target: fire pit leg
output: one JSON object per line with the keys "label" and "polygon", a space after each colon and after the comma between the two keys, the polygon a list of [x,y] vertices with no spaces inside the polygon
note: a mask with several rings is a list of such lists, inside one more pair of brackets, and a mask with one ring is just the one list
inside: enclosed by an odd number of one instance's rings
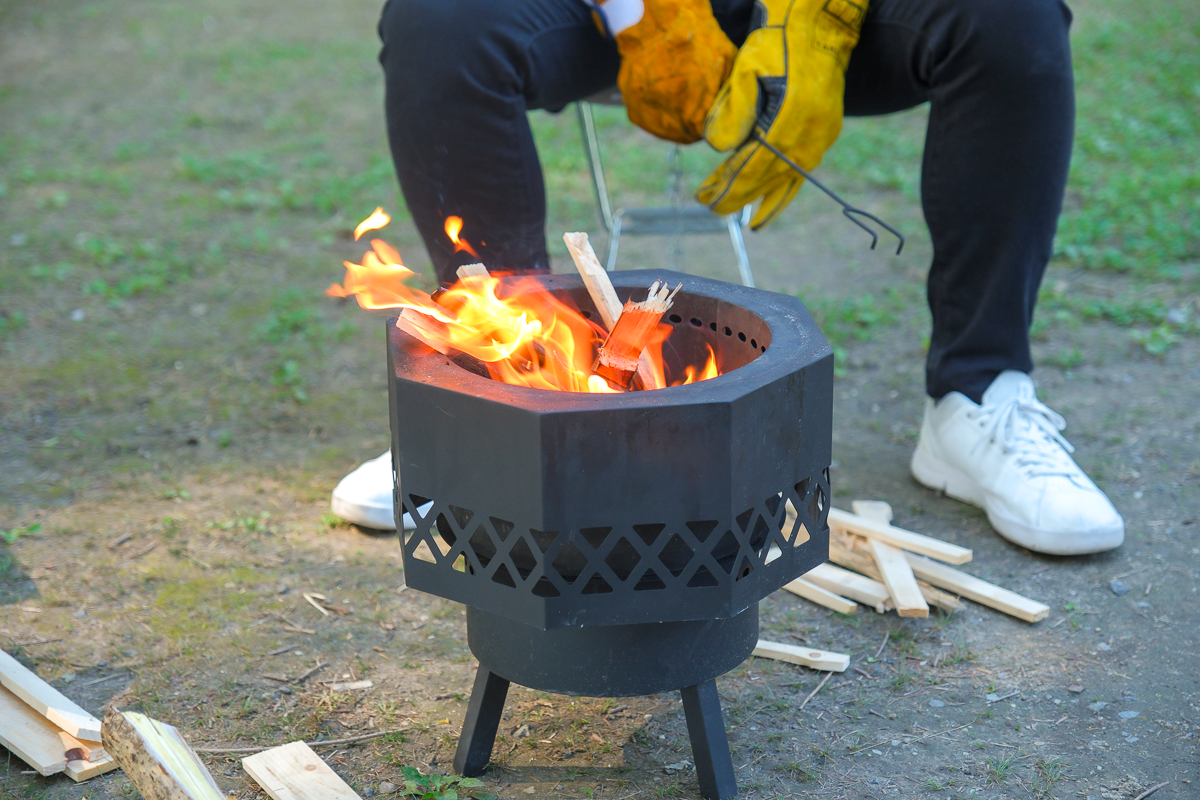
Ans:
{"label": "fire pit leg", "polygon": [[737,796],[738,791],[718,693],[714,678],[680,690],[701,794],[707,800],[729,800]]}
{"label": "fire pit leg", "polygon": [[453,763],[454,771],[466,778],[481,775],[489,762],[510,682],[496,675],[481,664],[478,669]]}

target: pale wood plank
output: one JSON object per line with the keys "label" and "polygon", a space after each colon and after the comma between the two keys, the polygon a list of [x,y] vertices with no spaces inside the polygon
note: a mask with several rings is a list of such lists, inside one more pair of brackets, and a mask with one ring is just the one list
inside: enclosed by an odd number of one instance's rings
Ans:
{"label": "pale wood plank", "polygon": [[866,604],[879,613],[885,613],[892,608],[887,588],[882,582],[829,564],[821,564],[804,575],[804,579],[837,595]]}
{"label": "pale wood plank", "polygon": [[852,614],[857,612],[857,603],[847,599],[802,578],[798,578],[783,586],[784,589],[798,596],[843,614]]}
{"label": "pale wood plank", "polygon": [[105,717],[103,744],[146,800],[227,800],[210,773],[175,727],[135,712],[123,712],[111,707]]}
{"label": "pale wood plank", "polygon": [[[881,580],[882,576],[875,564],[874,560],[868,549],[867,540],[862,537],[836,530],[830,530],[830,561],[876,580]],[[957,611],[965,606],[958,598],[932,586],[924,581],[918,581],[918,586],[927,603],[951,611]]]}
{"label": "pale wood plank", "polygon": [[360,796],[355,792],[304,742],[297,741],[247,757],[242,762],[244,769],[273,800],[361,800]]}
{"label": "pale wood plank", "polygon": [[853,500],[851,505],[853,513],[865,518],[887,524],[891,523],[894,517],[892,508],[888,502],[877,500]]}
{"label": "pale wood plank", "polygon": [[878,540],[868,540],[868,546],[899,616],[904,617],[928,617],[929,607],[918,586],[913,572],[901,550]]}
{"label": "pale wood plank", "polygon": [[797,664],[816,670],[836,672],[844,672],[849,666],[850,655],[805,647],[801,647],[760,639],[752,655]]}
{"label": "pale wood plank", "polygon": [[9,690],[0,685],[0,743],[43,776],[55,774],[65,769],[67,761],[57,727]]}
{"label": "pale wood plank", "polygon": [[72,778],[75,782],[81,782],[119,768],[119,764],[110,756],[105,756],[101,759],[96,761],[84,760],[73,760],[66,763],[65,774]]}
{"label": "pale wood plank", "polygon": [[0,683],[48,720],[76,738],[96,742],[101,741],[101,722],[85,710],[67,698],[7,653],[0,649]]}
{"label": "pale wood plank", "polygon": [[846,511],[831,507],[828,514],[828,522],[831,528],[835,528],[859,535],[869,539],[880,541],[900,549],[916,553],[953,564],[962,564],[970,561],[972,557],[972,550],[940,540],[860,516]]}
{"label": "pale wood plank", "polygon": [[460,280],[471,277],[490,277],[490,273],[482,263],[475,263],[459,266],[456,271],[456,275]]}
{"label": "pale wood plank", "polygon": [[910,554],[905,555],[914,573],[929,582],[955,592],[974,601],[1031,623],[1044,619],[1049,614],[1049,606],[934,561]]}

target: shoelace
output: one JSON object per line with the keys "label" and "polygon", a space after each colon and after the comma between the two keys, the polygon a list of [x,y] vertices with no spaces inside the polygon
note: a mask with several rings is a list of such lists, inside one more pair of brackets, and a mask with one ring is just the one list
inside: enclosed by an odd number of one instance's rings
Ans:
{"label": "shoelace", "polygon": [[1035,398],[1018,397],[1000,406],[984,406],[970,414],[972,418],[983,417],[992,419],[986,435],[978,442],[972,452],[986,441],[999,441],[1006,450],[1015,456],[1016,464],[1030,477],[1056,476],[1073,477],[1081,472],[1069,455],[1075,449],[1060,432],[1066,427],[1066,419]]}

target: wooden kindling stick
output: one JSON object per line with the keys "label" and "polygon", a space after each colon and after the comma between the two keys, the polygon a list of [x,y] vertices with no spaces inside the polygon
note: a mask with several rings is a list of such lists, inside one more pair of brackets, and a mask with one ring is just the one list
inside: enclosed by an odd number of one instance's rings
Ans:
{"label": "wooden kindling stick", "polygon": [[[563,237],[577,269],[600,315],[603,326],[609,333],[609,338],[602,347],[597,373],[625,387],[635,373],[643,389],[667,388],[643,348],[644,341],[670,306],[675,293],[666,294],[666,287],[653,288],[646,301],[622,305],[606,271],[600,263],[591,245],[587,232],[567,232]],[[629,321],[617,329],[618,323],[628,312],[634,312]],[[625,382],[611,378],[605,373],[628,376]],[[666,305],[654,316],[655,311],[664,300]]]}

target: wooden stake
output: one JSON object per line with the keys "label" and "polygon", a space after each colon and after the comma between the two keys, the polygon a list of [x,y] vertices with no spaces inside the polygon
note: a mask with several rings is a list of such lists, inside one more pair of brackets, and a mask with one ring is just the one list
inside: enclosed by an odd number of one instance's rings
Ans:
{"label": "wooden stake", "polygon": [[[563,237],[577,269],[597,309],[605,329],[612,332],[624,309],[613,287],[607,272],[600,263],[591,245],[586,232],[567,232]],[[637,375],[644,389],[665,388],[665,383],[660,381],[648,355],[643,352],[638,356]]]}
{"label": "wooden stake", "polygon": [[[882,577],[869,550],[866,539],[855,535],[832,529],[830,535],[830,561],[879,581]],[[938,589],[923,581],[918,581],[918,586],[926,602],[947,610],[956,611],[963,607],[962,602],[952,595]]]}
{"label": "wooden stake", "polygon": [[865,604],[873,608],[879,613],[884,613],[892,608],[889,595],[886,586],[879,581],[829,564],[822,564],[805,574],[804,579],[818,586],[842,596]]}
{"label": "wooden stake", "polygon": [[952,564],[964,564],[972,559],[972,550],[933,538],[892,526],[888,523],[874,520],[835,508],[830,508],[827,521],[831,527],[888,544],[896,548],[909,551]]}
{"label": "wooden stake", "polygon": [[93,742],[101,741],[101,722],[59,692],[4,651],[0,650],[0,683],[36,711],[74,737]]}
{"label": "wooden stake", "polygon": [[849,655],[805,647],[801,647],[759,639],[752,656],[774,659],[802,665],[817,670],[836,672],[843,672],[849,667]]}
{"label": "wooden stake", "polygon": [[104,745],[146,800],[227,800],[204,765],[195,754],[176,728],[135,712],[123,712],[111,707],[104,719]]}
{"label": "wooden stake", "polygon": [[905,559],[903,552],[896,548],[877,540],[869,540],[868,544],[877,568],[880,573],[899,616],[904,617],[928,617],[929,607],[922,594],[911,568]]}
{"label": "wooden stake", "polygon": [[852,614],[857,612],[857,604],[803,578],[798,578],[783,586],[784,589],[798,596],[843,614]]}
{"label": "wooden stake", "polygon": [[1031,623],[1044,619],[1050,610],[1048,606],[934,561],[905,553],[909,565],[917,576],[933,584],[953,591],[974,601]]}
{"label": "wooden stake", "polygon": [[361,800],[359,795],[336,774],[327,764],[302,741],[297,741],[250,756],[242,760],[243,768],[273,800]]}
{"label": "wooden stake", "polygon": [[[642,375],[641,367],[646,343],[665,312],[670,308],[674,296],[664,284],[656,280],[649,290],[647,300],[639,302],[628,301],[605,341],[600,347],[596,368],[596,373],[618,385],[628,387],[634,375]],[[655,387],[659,388],[655,377]]]}

